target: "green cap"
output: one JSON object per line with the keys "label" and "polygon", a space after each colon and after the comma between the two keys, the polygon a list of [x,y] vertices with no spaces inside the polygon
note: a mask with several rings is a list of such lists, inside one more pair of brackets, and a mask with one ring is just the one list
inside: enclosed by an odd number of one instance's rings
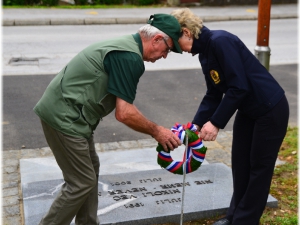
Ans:
{"label": "green cap", "polygon": [[167,14],[153,14],[155,15],[151,15],[147,23],[155,27],[160,30],[166,34],[173,40],[174,46],[172,50],[174,52],[178,53],[182,53],[182,51],[179,45],[178,40],[180,38],[181,34],[181,27],[179,23],[175,17],[171,15]]}

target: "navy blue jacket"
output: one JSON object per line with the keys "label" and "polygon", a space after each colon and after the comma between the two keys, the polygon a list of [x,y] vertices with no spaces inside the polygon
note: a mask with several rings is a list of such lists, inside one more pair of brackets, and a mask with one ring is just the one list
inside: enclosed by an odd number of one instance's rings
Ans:
{"label": "navy blue jacket", "polygon": [[284,91],[273,77],[251,52],[247,48],[241,40],[236,36],[228,32],[221,30],[210,30],[204,26],[198,39],[194,39],[191,51],[194,54],[199,53],[199,58],[205,78],[207,87],[207,91],[192,122],[202,127],[208,120],[217,127],[223,129],[237,109],[254,119],[266,113],[274,107],[284,95]]}

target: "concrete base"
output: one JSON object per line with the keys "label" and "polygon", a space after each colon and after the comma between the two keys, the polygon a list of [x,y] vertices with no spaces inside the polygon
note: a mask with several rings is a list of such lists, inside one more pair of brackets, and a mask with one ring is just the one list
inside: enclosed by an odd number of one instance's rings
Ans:
{"label": "concrete base", "polygon": [[[98,207],[98,216],[102,225],[114,224],[127,225],[131,225],[135,224],[140,225],[159,224],[169,222],[179,223],[181,213],[183,176],[173,174],[159,167],[156,163],[156,152],[151,148],[140,150],[132,150],[115,152],[119,159],[112,157],[112,152],[99,154],[102,163],[98,186],[98,198],[99,202]],[[225,213],[229,205],[232,193],[232,186],[231,169],[225,165],[220,163],[212,164],[205,162],[198,170],[186,175],[184,205],[184,221],[188,221],[203,218],[205,218]],[[20,160],[21,179],[23,196],[25,225],[33,225],[38,224],[42,217],[47,212],[64,181],[54,158],[41,158],[37,159],[24,159]],[[277,207],[277,200],[270,195],[268,201],[268,206]],[[174,151],[173,159],[177,161]],[[177,150],[180,159],[182,154]]]}

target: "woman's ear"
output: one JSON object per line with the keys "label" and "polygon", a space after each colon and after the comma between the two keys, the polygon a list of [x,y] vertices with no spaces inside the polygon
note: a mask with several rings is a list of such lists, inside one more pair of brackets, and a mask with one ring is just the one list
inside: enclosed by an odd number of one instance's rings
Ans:
{"label": "woman's ear", "polygon": [[189,37],[187,38],[191,38],[191,33],[189,29],[184,27],[185,28],[182,28],[183,35]]}

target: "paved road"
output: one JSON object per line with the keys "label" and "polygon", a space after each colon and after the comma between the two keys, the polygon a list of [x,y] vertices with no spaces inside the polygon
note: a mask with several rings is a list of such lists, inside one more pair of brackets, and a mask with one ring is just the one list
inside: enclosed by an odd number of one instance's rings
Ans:
{"label": "paved road", "polygon": [[[175,122],[186,123],[191,121],[206,90],[204,79],[201,69],[193,69],[189,70],[178,70],[148,71],[142,77],[138,86],[137,95],[135,102],[136,106],[150,119],[155,122],[166,127],[171,127]],[[19,149],[24,145],[28,149],[38,148],[47,146],[41,130],[39,120],[32,110],[34,106],[39,99],[48,84],[54,75],[46,75],[42,76],[35,75],[31,76],[3,76],[3,106],[3,150],[15,149]],[[290,103],[291,118],[290,119],[290,125],[297,126],[297,108],[298,104],[297,97],[297,64],[288,64],[286,65],[277,65],[271,66],[270,71],[286,91],[287,97]],[[149,138],[149,136],[132,131],[114,119],[114,113],[110,113],[100,124],[95,133],[95,143],[101,143],[134,140]],[[231,120],[224,130],[232,130],[232,120]]]}
{"label": "paved road", "polygon": [[[136,31],[140,24],[126,25],[102,26],[97,25],[91,26],[4,26],[3,31],[3,58],[4,64],[3,69],[4,75],[15,75],[13,76],[3,76],[3,150],[19,149],[23,146],[27,149],[38,148],[47,146],[42,133],[38,118],[33,112],[32,109],[44,91],[46,87],[54,75],[44,75],[57,73],[76,53],[96,39],[120,35],[120,30],[127,33],[132,30]],[[185,123],[192,120],[194,114],[205,91],[205,85],[197,57],[176,56],[179,54],[171,54],[167,60],[161,60],[154,64],[146,65],[147,71],[142,78],[138,87],[137,96],[135,103],[140,110],[150,119],[166,127],[171,127],[174,122]],[[270,40],[271,54],[271,71],[287,92],[291,108],[291,114],[290,125],[297,125],[297,37],[297,32],[294,28],[297,23],[297,19],[272,19]],[[57,18],[64,19],[89,18],[94,17],[101,18],[116,17],[120,18],[141,17],[153,13],[169,13],[173,8],[167,8],[124,9],[111,9],[107,10],[97,9],[93,14],[91,10],[13,9],[3,9],[3,20],[36,20]],[[144,139],[150,137],[133,131],[116,121],[112,113],[102,121],[96,132],[96,143],[107,143],[113,141],[120,141]],[[252,51],[254,49],[256,34],[256,20],[235,21],[222,22],[204,22],[212,29],[225,29],[231,31],[239,36]],[[257,6],[241,6],[237,7],[196,7],[191,9],[201,17],[212,16],[221,18],[226,16],[227,20],[234,16],[250,16],[257,15]],[[278,16],[292,18],[297,14],[297,4],[287,4],[285,5],[273,5],[271,11],[273,17]],[[38,65],[12,65],[7,63],[14,54],[31,57],[35,55],[38,59]],[[225,130],[232,130],[232,121],[230,121]],[[44,59],[42,53],[50,57]],[[20,76],[25,74],[31,76]]]}
{"label": "paved road", "polygon": [[[139,24],[132,24],[128,25],[121,25],[67,26],[17,26],[3,27],[3,75],[44,75],[55,74],[61,70],[76,54],[87,46],[95,42],[124,35],[135,33],[142,26]],[[271,49],[271,55],[270,64],[277,64],[298,63],[298,58],[297,47],[298,43],[297,34],[297,19],[278,19],[271,21],[270,36],[269,45]],[[206,22],[205,25],[212,30],[223,29],[228,31],[238,36],[253,53],[256,45],[257,31],[257,21],[253,20],[249,21],[245,21]],[[186,53],[182,54],[173,53],[168,55],[167,60],[161,59],[154,63],[145,62],[146,70],[194,69],[200,68],[198,58]],[[11,62],[12,58],[17,58],[24,59],[26,61]],[[27,61],[34,59],[34,61]]]}
{"label": "paved road", "polygon": [[[55,9],[51,8],[37,9],[24,8],[20,9],[2,9],[4,25],[8,26],[21,25],[27,25],[31,24],[35,21],[41,25],[45,22],[49,25],[48,20],[52,20],[56,22],[56,24],[68,24],[72,21],[76,24],[85,24],[81,22],[85,19],[109,19],[107,18],[123,19],[121,23],[134,23],[139,22],[143,23],[152,13],[166,13],[168,14],[178,7],[162,7],[156,8],[147,7],[143,8],[122,8],[100,9]],[[238,6],[232,5],[234,6],[211,7],[207,6],[191,7],[192,11],[206,21],[218,20],[219,21],[230,20],[252,19],[257,18],[258,10],[258,5],[244,5]],[[271,9],[271,17],[275,19],[280,17],[283,18],[297,17],[297,4],[272,4]],[[133,20],[138,18],[139,20]],[[129,20],[129,18],[133,19]],[[140,20],[139,18],[144,20]]]}

